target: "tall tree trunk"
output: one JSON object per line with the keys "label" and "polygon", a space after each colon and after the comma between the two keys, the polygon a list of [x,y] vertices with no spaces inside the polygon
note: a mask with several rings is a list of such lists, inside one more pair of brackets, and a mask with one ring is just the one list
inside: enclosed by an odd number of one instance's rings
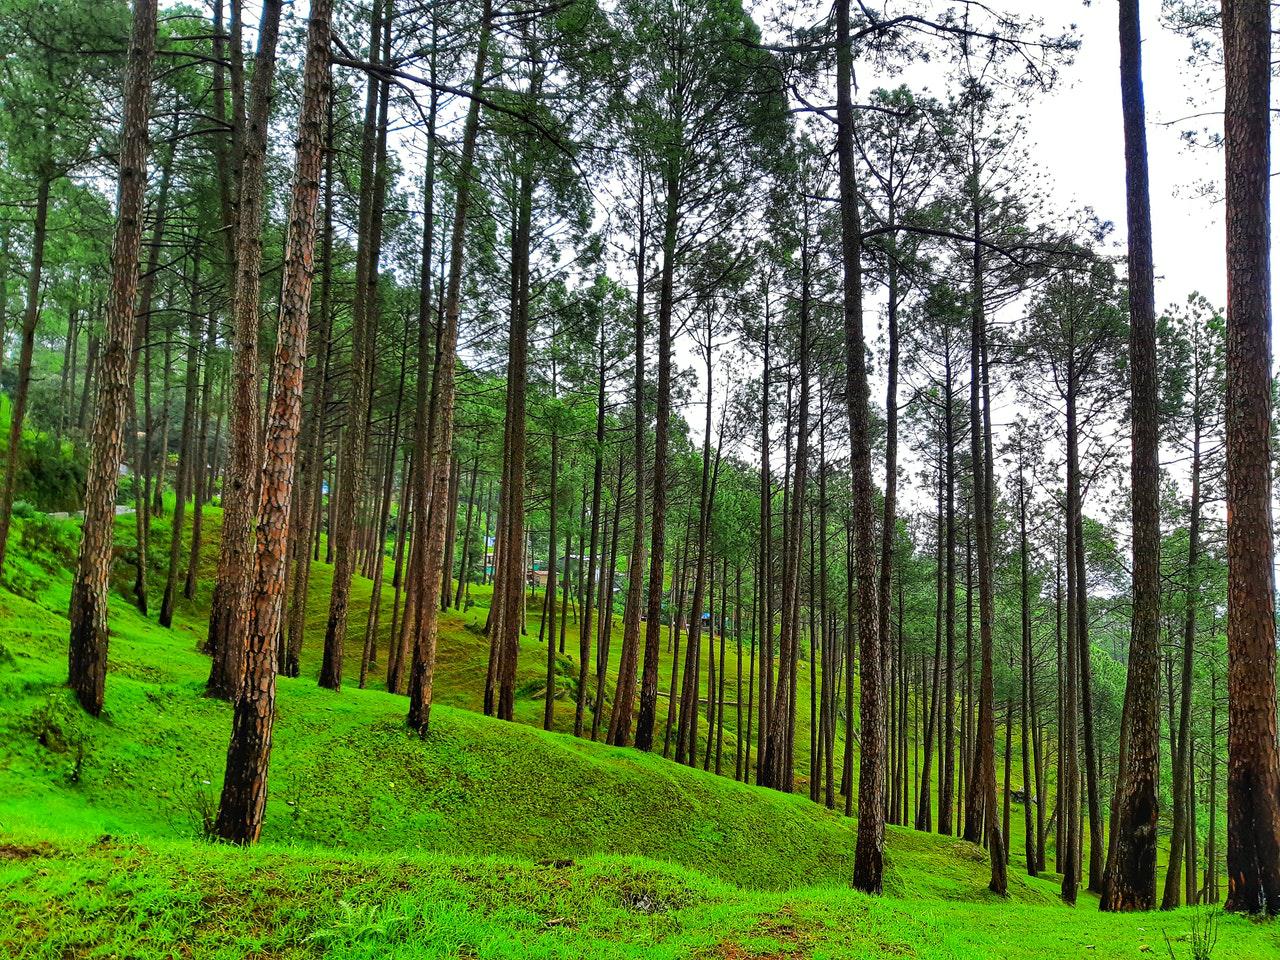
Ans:
{"label": "tall tree trunk", "polygon": [[208,473],[209,446],[208,427],[212,386],[214,375],[213,353],[215,348],[217,318],[214,310],[209,308],[201,366],[202,371],[199,406],[199,421],[192,463],[192,473],[189,480],[193,503],[192,530],[189,561],[183,591],[184,599],[194,599],[200,571],[203,541],[203,508],[209,494]]}
{"label": "tall tree trunk", "polygon": [[862,243],[853,146],[852,59],[849,0],[836,0],[837,56],[837,144],[843,263],[843,301],[846,377],[846,398],[851,435],[851,471],[858,597],[858,628],[861,670],[861,741],[857,836],[853,879],[854,887],[870,894],[882,890],[884,825],[883,812],[883,744],[881,740],[885,707],[881,680],[875,573],[874,524],[872,500],[869,394],[863,316],[860,256]]}
{"label": "tall tree trunk", "polygon": [[478,453],[471,464],[466,516],[462,541],[462,551],[459,563],[459,572],[456,595],[454,599],[454,607],[460,610],[464,609],[463,598],[469,582],[472,553],[470,546],[473,518],[476,506],[476,489],[479,470],[479,458]]}
{"label": "tall tree trunk", "polygon": [[1007,894],[1007,859],[1004,838],[998,818],[995,762],[994,645],[994,598],[991,500],[991,477],[989,425],[989,400],[984,395],[986,384],[986,323],[983,248],[980,241],[981,229],[980,201],[975,189],[973,201],[973,292],[971,338],[970,432],[979,605],[980,670],[977,736],[974,745],[965,806],[964,838],[974,843],[985,839],[990,851],[991,872],[990,889],[1000,895]]}
{"label": "tall tree trunk", "polygon": [[[943,460],[939,449],[938,465],[937,536],[935,626],[935,638],[930,687],[928,691],[923,736],[923,761],[917,796],[917,810],[915,820],[915,830],[932,832],[932,817],[931,774],[935,740],[934,735],[939,717],[938,708],[941,674],[943,618],[944,519],[943,514]],[[926,691],[922,679],[922,692]]]}
{"label": "tall tree trunk", "polygon": [[809,221],[807,207],[803,212],[801,247],[801,283],[798,342],[800,388],[798,406],[794,478],[789,506],[790,513],[784,543],[784,570],[778,664],[780,681],[776,687],[770,713],[771,721],[762,762],[766,769],[767,785],[788,792],[792,789],[794,772],[788,760],[788,742],[794,729],[795,697],[789,677],[795,672],[799,653],[800,609],[799,596],[809,451],[810,355],[810,294]]}
{"label": "tall tree trunk", "polygon": [[[543,727],[547,730],[552,729],[554,718],[556,634],[556,558],[558,527],[559,438],[553,425],[550,442],[549,516],[548,561],[544,608],[543,626],[550,627],[547,631],[546,684],[544,695]],[[553,384],[552,395],[554,400],[555,390]]]}
{"label": "tall tree trunk", "polygon": [[623,497],[625,443],[619,447],[613,514],[609,539],[609,559],[606,567],[608,590],[602,594],[602,612],[599,618],[595,696],[591,730],[591,740],[598,740],[606,692],[606,677],[613,627],[614,585]]}
{"label": "tall tree trunk", "polygon": [[[77,427],[82,431],[87,430],[89,422],[89,399],[96,384],[95,379],[101,343],[100,338],[95,330],[90,335],[87,353],[85,370],[76,423]],[[4,296],[4,291],[0,289],[0,296]],[[0,345],[4,337],[0,334]],[[0,358],[4,350],[0,347]]]}
{"label": "tall tree trunk", "polygon": [[[606,339],[605,316],[602,312],[600,330],[597,399],[597,412],[591,508],[591,527],[583,617],[579,626],[579,669],[574,726],[574,735],[581,737],[583,732],[591,649],[591,622],[593,602],[597,595],[597,549],[599,545],[606,415],[605,404],[606,372]],[[604,589],[602,584],[598,593],[603,597]],[[611,615],[606,609],[600,616]]]}
{"label": "tall tree trunk", "polygon": [[234,330],[232,349],[232,390],[229,461],[222,491],[223,515],[220,556],[208,632],[212,661],[206,692],[221,699],[234,700],[242,688],[245,664],[248,588],[253,572],[254,494],[262,457],[258,417],[261,263],[267,134],[282,0],[264,0],[243,138],[235,251]]}
{"label": "tall tree trunk", "polygon": [[[1158,394],[1152,239],[1141,58],[1140,0],[1121,0],[1119,7],[1122,103],[1124,118],[1128,232],[1132,446],[1133,606],[1126,693],[1124,763],[1117,776],[1117,814],[1100,906],[1104,910],[1148,910],[1155,906],[1159,776],[1159,652],[1160,562]],[[1174,834],[1174,858],[1180,853],[1181,834]]]}
{"label": "tall tree trunk", "polygon": [[954,397],[950,334],[949,328],[944,334],[945,362],[944,409],[945,423],[946,523],[945,646],[946,650],[945,687],[941,731],[943,740],[939,773],[942,779],[939,793],[938,832],[948,836],[952,833],[954,818],[954,795],[956,779],[956,725],[955,721],[956,675],[956,518],[955,513],[956,447]]}
{"label": "tall tree trunk", "polygon": [[1227,396],[1226,401],[1228,609],[1227,623],[1229,732],[1227,794],[1227,909],[1239,912],[1280,913],[1280,765],[1276,737],[1276,669],[1270,437],[1271,415],[1270,198],[1270,4],[1264,0],[1224,0],[1222,17],[1225,72],[1226,219],[1228,298],[1227,323]]}
{"label": "tall tree trunk", "polygon": [[144,209],[152,62],[155,54],[156,10],[155,0],[135,0],[124,87],[124,116],[120,148],[116,231],[112,251],[112,284],[108,303],[106,336],[92,430],[86,485],[83,533],[70,602],[69,683],[83,709],[98,717],[103,705],[108,649],[108,596],[119,466],[123,457],[126,414],[131,391],[129,382]]}
{"label": "tall tree trunk", "polygon": [[772,486],[770,476],[770,430],[769,421],[770,399],[770,307],[768,289],[766,284],[763,290],[764,316],[762,351],[761,427],[760,444],[761,466],[759,548],[759,574],[756,587],[759,597],[759,628],[756,645],[760,647],[759,713],[757,728],[757,785],[766,785],[769,781],[769,773],[763,762],[770,721],[772,694],[773,643],[772,638],[772,525],[771,508]]}
{"label": "tall tree trunk", "polygon": [[1022,440],[1021,434],[1018,439],[1018,516],[1020,545],[1019,556],[1020,567],[1019,574],[1021,649],[1020,727],[1021,733],[1020,747],[1024,798],[1024,828],[1026,867],[1029,876],[1036,876],[1040,868],[1036,844],[1037,835],[1032,821],[1032,804],[1042,805],[1038,777],[1034,783],[1029,765],[1031,736],[1028,719],[1033,684],[1032,667],[1032,638],[1029,581],[1029,554],[1027,524],[1027,491],[1025,482]]}
{"label": "tall tree trunk", "polygon": [[[503,569],[499,577],[502,595],[496,647],[498,691],[497,714],[501,719],[514,720],[514,688],[519,639],[523,631],[524,587],[527,575],[525,516],[527,371],[530,284],[529,258],[534,180],[534,161],[531,155],[524,155],[519,166],[517,206],[512,242],[512,298],[508,371],[509,408],[506,429],[506,478],[502,525],[506,532],[501,536]],[[541,70],[537,68],[530,80],[529,96],[535,100],[540,92]]]}
{"label": "tall tree trunk", "polygon": [[[891,649],[890,606],[892,593],[894,548],[896,536],[897,439],[898,426],[897,395],[898,361],[898,272],[895,247],[891,234],[888,270],[887,336],[888,341],[885,442],[885,478],[881,532],[877,614],[881,660],[883,669]],[[889,794],[890,823],[899,823],[901,768],[901,757],[895,753],[890,765],[892,782]],[[889,193],[889,223],[895,223],[892,184],[890,180]],[[896,710],[891,708],[890,715],[896,717]]]}
{"label": "tall tree trunk", "polygon": [[[1192,766],[1190,743],[1192,686],[1194,675],[1194,654],[1199,596],[1199,545],[1201,502],[1201,451],[1200,392],[1197,384],[1193,398],[1193,425],[1190,514],[1188,528],[1188,550],[1185,613],[1183,635],[1179,716],[1176,729],[1176,745],[1172,755],[1173,771],[1172,783],[1173,811],[1169,860],[1161,906],[1164,910],[1180,906],[1179,890],[1185,847],[1193,855],[1195,850],[1194,829],[1188,833],[1189,822],[1194,816],[1194,796],[1190,789]],[[1187,858],[1188,875],[1194,892],[1194,856]],[[1194,899],[1188,896],[1188,906],[1194,905]]]}
{"label": "tall tree trunk", "polygon": [[141,419],[130,432],[134,465],[133,479],[135,535],[135,604],[144,616],[148,613],[148,563],[149,555],[151,471],[151,321],[153,296],[160,263],[160,251],[163,243],[171,176],[176,147],[172,143],[161,165],[159,186],[146,266],[140,278],[137,310],[138,316],[130,376],[130,381],[134,394],[129,404],[136,420],[137,369],[140,356],[144,362],[142,378],[143,412]]}
{"label": "tall tree trunk", "polygon": [[[695,736],[692,732],[696,724],[699,689],[698,661],[700,654],[700,638],[702,630],[702,612],[709,551],[709,530],[711,507],[713,496],[711,479],[712,387],[710,376],[712,365],[712,350],[710,338],[710,314],[708,310],[707,335],[707,395],[705,411],[701,480],[699,500],[698,543],[688,632],[676,738],[676,763],[696,764]],[[673,637],[673,644],[678,642],[678,631]]]}
{"label": "tall tree trunk", "polygon": [[[338,465],[339,475],[336,512],[337,526],[329,535],[336,552],[319,685],[336,691],[341,689],[345,640],[352,579],[355,573],[357,544],[356,517],[363,494],[366,470],[367,420],[371,391],[369,372],[377,320],[377,290],[380,261],[382,213],[388,180],[386,158],[388,80],[369,72],[361,160],[361,183],[352,327],[351,377],[344,433],[344,455]],[[371,22],[370,59],[380,63],[389,46],[392,10],[387,0],[374,0]]]}
{"label": "tall tree trunk", "polygon": [[1078,619],[1079,669],[1081,728],[1085,751],[1085,768],[1083,772],[1087,794],[1090,843],[1088,873],[1088,890],[1101,894],[1104,869],[1105,838],[1101,811],[1098,750],[1094,726],[1092,687],[1091,651],[1088,627],[1088,597],[1083,522],[1083,507],[1077,509],[1077,536],[1075,542],[1075,574],[1078,581],[1076,615]]}
{"label": "tall tree trunk", "polygon": [[1071,573],[1077,533],[1076,516],[1078,509],[1078,477],[1072,467],[1075,439],[1074,431],[1069,428],[1074,419],[1074,391],[1068,390],[1068,442],[1067,506],[1065,519],[1066,601],[1065,673],[1062,682],[1061,710],[1059,735],[1060,753],[1058,784],[1058,815],[1057,848],[1061,876],[1061,897],[1067,904],[1074,904],[1077,898],[1079,867],[1078,853],[1080,832],[1079,811],[1079,763],[1078,754],[1079,678],[1076,605],[1077,578]]}
{"label": "tall tree trunk", "polygon": [[286,624],[286,650],[281,672],[290,677],[298,677],[306,623],[313,535],[318,535],[322,506],[329,363],[332,352],[330,295],[333,273],[332,241],[333,233],[334,134],[332,85],[326,105],[323,213],[321,241],[321,281],[316,313],[316,340],[318,349],[311,377],[311,409],[300,440],[302,447],[299,468],[301,479],[296,512],[291,519],[291,537],[295,545],[289,603]]}
{"label": "tall tree trunk", "polygon": [[200,247],[198,239],[193,253],[190,284],[188,340],[179,460],[175,484],[175,503],[171,527],[167,577],[158,622],[165,627],[171,626],[177,597],[179,572],[182,553],[182,535],[186,502],[192,479],[196,474],[196,468],[193,464],[195,418],[199,377],[198,362],[202,319],[199,308]]}
{"label": "tall tree trunk", "polygon": [[324,112],[329,86],[330,0],[313,0],[311,5],[287,239],[285,249],[273,377],[260,488],[253,583],[249,595],[248,640],[244,688],[236,703],[224,781],[214,831],[224,841],[248,845],[256,841],[262,828],[275,708],[277,652],[287,579],[287,550],[296,452],[302,412],[303,381],[312,285],[317,206],[322,163]]}
{"label": "tall tree trunk", "polygon": [[[471,84],[471,98],[466,117],[457,174],[457,181],[442,332],[436,358],[436,415],[438,422],[430,460],[423,461],[432,501],[439,504],[447,499],[448,463],[453,441],[456,354],[467,219],[471,200],[471,182],[479,123],[479,95],[484,82],[493,13],[491,0],[484,0],[475,64]],[[409,726],[425,736],[430,719],[437,636],[438,601],[441,584],[440,574],[447,523],[444,509],[432,510],[423,547],[423,582],[418,600],[415,654],[410,685]]]}
{"label": "tall tree trunk", "polygon": [[396,451],[400,441],[400,427],[408,353],[408,328],[409,316],[406,312],[396,399],[387,449],[379,513],[376,522],[371,552],[372,583],[361,664],[359,686],[363,689],[367,685],[368,671],[377,664],[377,637],[381,616],[381,602],[385,571],[385,546],[395,474]]}
{"label": "tall tree trunk", "polygon": [[[652,749],[656,715],[662,600],[665,566],[665,539],[668,441],[671,411],[672,321],[675,264],[680,203],[678,170],[667,170],[664,177],[665,205],[663,224],[663,259],[659,297],[657,396],[651,503],[652,507],[647,607],[644,635],[644,656],[635,746],[643,751]],[[635,669],[635,644],[629,649],[624,634],[623,659],[619,672],[618,690],[622,692],[624,681],[628,684],[626,698],[615,697],[610,743],[626,744],[630,724],[631,698]],[[640,350],[643,344],[643,294],[639,294],[636,307],[637,467],[641,463],[643,444],[641,425],[643,367]],[[636,484],[638,504],[634,528],[633,562],[637,585],[644,562],[642,496],[639,470]],[[637,265],[638,291],[643,291],[646,231],[642,213]],[[637,589],[637,605],[631,618],[626,620],[628,630],[632,619],[638,621],[640,596]]]}

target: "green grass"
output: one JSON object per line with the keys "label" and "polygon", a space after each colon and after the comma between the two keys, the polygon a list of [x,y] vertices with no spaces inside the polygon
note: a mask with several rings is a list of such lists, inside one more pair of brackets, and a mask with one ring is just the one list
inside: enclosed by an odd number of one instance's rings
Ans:
{"label": "green grass", "polygon": [[[855,824],[803,798],[763,790],[637,753],[476,714],[487,649],[480,608],[445,615],[440,646],[439,700],[425,741],[404,729],[405,700],[379,689],[355,690],[356,661],[370,584],[357,577],[347,666],[350,685],[337,695],[313,683],[328,593],[328,567],[318,568],[302,679],[282,679],[263,843],[251,851],[215,846],[200,837],[217,799],[231,708],[202,696],[208,660],[198,652],[209,590],[180,610],[174,630],[164,630],[114,595],[106,713],[97,721],[83,716],[65,690],[66,603],[75,532],[34,520],[18,531],[6,580],[19,592],[0,589],[0,956],[9,957],[808,957],[1134,957],[1149,951],[1165,956],[1165,930],[1185,957],[1191,911],[1128,918],[1101,915],[1087,898],[1074,911],[1058,903],[1055,878],[1032,880],[1013,867],[1008,900],[986,892],[987,856],[973,845],[894,827],[887,832],[886,896],[871,898],[849,891]],[[1231,917],[1224,922],[1218,957],[1261,958],[1280,954],[1276,929]],[[545,650],[527,642],[521,660],[521,680],[542,675]],[[516,713],[541,718],[541,690],[531,684]],[[165,523],[156,521],[154,558],[164,557]],[[203,563],[209,576],[217,547],[212,537]],[[132,520],[122,520],[120,541],[129,546]],[[559,708],[560,723],[573,721],[571,702]]]}

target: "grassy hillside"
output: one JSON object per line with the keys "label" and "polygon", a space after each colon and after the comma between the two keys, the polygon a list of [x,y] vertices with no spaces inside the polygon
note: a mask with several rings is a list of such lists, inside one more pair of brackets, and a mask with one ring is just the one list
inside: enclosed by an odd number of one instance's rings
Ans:
{"label": "grassy hillside", "polygon": [[[441,642],[441,701],[425,741],[403,728],[405,701],[380,689],[321,691],[310,676],[282,682],[263,844],[251,851],[214,846],[200,838],[217,799],[231,708],[201,696],[208,662],[199,652],[206,597],[181,610],[175,630],[163,630],[115,597],[107,711],[99,721],[84,717],[63,689],[67,624],[64,616],[75,529],[36,520],[18,533],[8,590],[0,589],[0,956],[669,957],[1034,957],[1166,955],[1165,930],[1185,957],[1192,911],[1141,917],[1103,917],[1088,899],[1073,911],[1058,904],[1054,879],[1032,880],[1011,869],[1011,896],[1004,902],[985,891],[986,854],[962,842],[889,828],[885,897],[869,898],[847,890],[855,825],[802,798],[761,790],[642,754],[487,718],[472,711],[488,642],[474,629],[481,613],[447,614]],[[1233,918],[1224,922],[1218,956],[1261,958],[1280,953],[1276,929]],[[305,662],[314,667],[327,593],[327,568],[320,568]],[[352,622],[362,624],[370,588],[358,579]],[[539,676],[537,650],[526,649],[521,677]],[[529,688],[520,709],[541,714],[540,690]]]}

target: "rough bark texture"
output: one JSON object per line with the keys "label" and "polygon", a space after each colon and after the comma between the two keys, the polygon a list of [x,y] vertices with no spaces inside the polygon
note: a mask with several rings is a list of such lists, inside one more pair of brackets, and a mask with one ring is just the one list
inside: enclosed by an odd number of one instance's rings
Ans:
{"label": "rough bark texture", "polygon": [[85,518],[76,574],[71,593],[70,612],[69,683],[84,710],[96,716],[102,712],[108,651],[108,595],[118,474],[124,448],[124,430],[131,391],[129,382],[143,222],[152,62],[155,54],[156,0],[135,0],[124,90],[124,116],[120,150],[116,232],[112,252],[112,281],[107,314],[107,333],[100,366],[99,385],[90,439],[90,455],[85,494]]}
{"label": "rough bark texture", "polygon": [[1158,393],[1152,240],[1141,63],[1141,40],[1138,0],[1120,0],[1121,85],[1124,121],[1128,224],[1132,446],[1133,606],[1126,698],[1125,763],[1117,780],[1115,828],[1100,907],[1104,910],[1147,910],[1155,906],[1159,771],[1159,614],[1160,570]]}
{"label": "rough bark texture", "polygon": [[[449,475],[448,464],[452,447],[456,354],[466,227],[470,199],[480,106],[478,96],[483,86],[493,12],[491,0],[485,0],[471,86],[472,96],[465,122],[458,172],[447,285],[445,293],[444,324],[437,349],[435,386],[437,422],[431,459],[422,462],[433,502],[438,505],[447,503]],[[417,602],[417,634],[410,685],[409,726],[425,736],[429,723],[436,650],[442,561],[447,520],[445,508],[431,510],[423,551],[423,577]]]}
{"label": "rough bark texture", "polygon": [[298,677],[307,612],[313,531],[318,529],[323,492],[325,424],[328,393],[328,366],[332,347],[330,342],[332,266],[334,151],[332,146],[334,105],[331,84],[326,107],[324,185],[324,210],[321,245],[323,270],[316,313],[316,341],[320,347],[311,374],[311,410],[300,440],[302,447],[298,469],[300,482],[294,512],[291,516],[291,538],[293,545],[289,606],[286,616],[284,658],[279,670],[287,676]]}
{"label": "rough bark texture", "polygon": [[265,186],[266,144],[282,0],[264,0],[243,139],[236,245],[236,276],[233,302],[232,391],[230,410],[230,451],[221,495],[224,510],[218,571],[211,607],[208,643],[213,656],[207,688],[209,695],[230,701],[239,695],[244,673],[248,586],[252,574],[253,554],[254,493],[262,458],[258,410],[259,377],[258,344],[260,321],[261,261]]}
{"label": "rough bark texture", "polygon": [[1265,0],[1223,0],[1223,30],[1226,82],[1225,110],[1227,278],[1228,282],[1226,436],[1227,470],[1228,648],[1227,909],[1242,912],[1280,913],[1280,762],[1276,741],[1275,635],[1269,427],[1271,420],[1271,329],[1269,257],[1270,69],[1270,4]]}
{"label": "rough bark texture", "polygon": [[275,705],[277,652],[287,580],[288,540],[297,446],[302,412],[303,381],[314,265],[316,213],[323,156],[323,124],[329,84],[330,0],[313,0],[310,12],[302,99],[281,293],[273,383],[265,439],[266,456],[262,467],[253,581],[249,593],[248,639],[244,685],[236,704],[215,833],[223,840],[241,844],[254,843],[259,836],[264,812]]}
{"label": "rough bark texture", "polygon": [[846,398],[851,437],[854,551],[858,592],[857,619],[861,673],[860,727],[861,735],[858,800],[858,823],[853,880],[854,886],[867,893],[880,893],[883,884],[884,788],[883,732],[885,707],[881,685],[876,595],[877,591],[872,492],[869,396],[862,304],[861,237],[853,147],[852,62],[849,0],[836,0],[837,51],[837,147],[843,260],[843,306],[846,376]]}

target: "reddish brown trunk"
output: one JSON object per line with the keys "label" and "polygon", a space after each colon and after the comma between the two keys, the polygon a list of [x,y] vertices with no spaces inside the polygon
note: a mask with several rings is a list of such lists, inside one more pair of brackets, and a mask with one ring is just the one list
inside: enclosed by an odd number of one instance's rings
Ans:
{"label": "reddish brown trunk", "polygon": [[264,207],[266,144],[282,0],[265,0],[259,30],[259,46],[252,78],[248,111],[243,137],[236,247],[236,278],[233,302],[234,320],[229,457],[222,489],[223,517],[218,573],[213,595],[208,636],[213,659],[207,689],[209,695],[228,700],[237,698],[243,681],[248,592],[253,560],[254,492],[262,456],[259,432],[259,382],[258,343],[260,320],[261,258]]}
{"label": "reddish brown trunk", "polygon": [[[459,165],[443,323],[437,356],[435,389],[437,426],[430,458],[422,463],[432,500],[438,506],[448,499],[448,467],[453,440],[456,353],[467,218],[471,199],[471,181],[479,122],[479,95],[483,84],[488,53],[492,15],[492,0],[485,0],[471,85],[472,96],[465,123]],[[447,522],[444,509],[434,509],[430,514],[422,558],[423,577],[417,600],[417,625],[408,719],[409,726],[423,735],[428,731],[432,699],[444,541]]]}
{"label": "reddish brown trunk", "polygon": [[1270,451],[1271,395],[1270,224],[1270,4],[1265,0],[1224,0],[1222,17],[1226,84],[1225,108],[1227,277],[1228,281],[1226,436],[1227,471],[1228,649],[1227,909],[1240,912],[1280,914],[1280,762],[1276,740],[1276,669]]}
{"label": "reddish brown trunk", "polygon": [[328,96],[329,0],[313,0],[310,12],[302,99],[274,359],[275,373],[265,437],[266,456],[262,467],[253,583],[250,590],[245,683],[236,705],[220,803],[214,831],[223,840],[246,845],[257,841],[263,821],[275,707],[277,653],[286,584],[287,550],[297,443],[301,420],[303,381],[314,264],[316,212],[322,162],[324,106]]}
{"label": "reddish brown trunk", "polygon": [[124,447],[124,430],[130,393],[129,379],[143,222],[152,60],[155,52],[156,10],[155,0],[135,0],[124,92],[124,118],[120,151],[117,224],[112,254],[112,283],[107,316],[107,329],[92,430],[85,499],[85,521],[70,606],[69,683],[84,709],[96,717],[102,711],[108,651],[108,596],[118,475]]}

